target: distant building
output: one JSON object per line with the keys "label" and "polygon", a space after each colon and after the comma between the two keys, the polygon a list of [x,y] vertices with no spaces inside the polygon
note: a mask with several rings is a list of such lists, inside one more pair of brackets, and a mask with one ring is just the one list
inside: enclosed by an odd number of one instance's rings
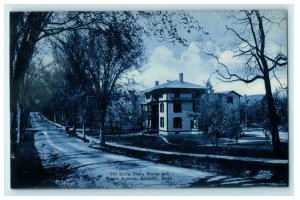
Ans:
{"label": "distant building", "polygon": [[[155,82],[155,86],[144,91],[144,95],[142,100],[143,122],[144,131],[151,133],[159,133],[164,134],[173,133],[178,134],[181,132],[189,132],[198,131],[198,123],[193,119],[192,115],[196,110],[196,106],[200,99],[201,95],[210,93],[210,88],[203,86],[190,83],[183,80],[183,73],[179,73],[179,80],[168,81],[160,86],[158,81]],[[233,91],[222,93],[215,93],[215,94],[224,96],[223,98],[228,103],[239,106],[240,101],[239,100],[240,95]]]}
{"label": "distant building", "polygon": [[236,92],[232,90],[232,91],[217,92],[213,93],[222,97],[223,103],[226,103],[228,105],[232,105],[234,107],[239,108],[240,106],[240,97],[242,97],[241,95]]}

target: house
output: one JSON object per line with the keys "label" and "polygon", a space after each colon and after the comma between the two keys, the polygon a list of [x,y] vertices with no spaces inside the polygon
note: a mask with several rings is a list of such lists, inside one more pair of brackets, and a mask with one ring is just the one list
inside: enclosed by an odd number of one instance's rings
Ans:
{"label": "house", "polygon": [[[168,134],[173,133],[177,134],[185,132],[189,132],[198,131],[198,125],[192,114],[195,112],[197,104],[203,94],[208,94],[211,92],[210,88],[183,81],[183,73],[179,73],[179,80],[168,81],[165,83],[160,85],[158,81],[155,82],[155,87],[149,88],[143,92],[142,106],[143,118],[143,128],[145,132],[150,133]],[[239,97],[240,95],[233,91],[223,93],[217,93],[217,95],[224,96],[223,98],[235,105],[239,105]]]}
{"label": "house", "polygon": [[[178,134],[184,132],[189,132],[198,131],[198,125],[195,119],[192,118],[193,114],[196,110],[196,106],[203,94],[210,94],[211,92],[210,88],[183,81],[183,73],[179,73],[179,80],[169,81],[166,83],[160,85],[158,81],[155,81],[155,86],[144,91],[142,99],[143,125],[144,132],[151,133],[155,133],[168,134],[173,133]],[[213,93],[221,97],[226,105],[234,106],[239,108],[241,95],[233,91],[228,91],[222,92]]]}
{"label": "house", "polygon": [[217,92],[213,93],[221,97],[224,104],[225,102],[227,106],[229,105],[230,107],[230,105],[238,109],[239,109],[240,105],[240,97],[242,97],[241,95],[236,92],[232,90],[231,91]]}
{"label": "house", "polygon": [[188,132],[192,131],[195,127],[190,116],[193,111],[195,104],[202,94],[204,94],[208,91],[206,87],[190,83],[183,80],[183,73],[179,73],[179,80],[168,81],[160,86],[158,81],[155,82],[155,87],[148,89],[144,91],[144,97],[142,105],[143,117],[143,125],[146,131],[148,132],[171,133]]}

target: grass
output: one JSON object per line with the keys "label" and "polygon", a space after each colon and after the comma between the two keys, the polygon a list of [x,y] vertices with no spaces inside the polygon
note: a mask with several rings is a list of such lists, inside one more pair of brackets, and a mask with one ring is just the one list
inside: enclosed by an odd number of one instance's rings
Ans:
{"label": "grass", "polygon": [[[159,135],[136,135],[106,136],[106,140],[109,142],[115,142],[119,144],[134,146],[153,149],[171,151],[175,152],[192,153],[208,154],[221,155],[236,156],[247,157],[270,158],[275,158],[272,151],[272,146],[264,142],[257,142],[241,144],[233,144],[227,147],[228,146],[223,143],[229,140],[225,138],[220,138],[218,147],[210,145],[211,146],[204,146],[204,138],[202,135],[198,134],[193,135],[189,134],[181,135],[173,135],[164,137],[170,142],[168,143]],[[288,157],[288,147],[287,143],[281,143],[283,152],[281,155],[277,155],[276,158],[287,159]]]}
{"label": "grass", "polygon": [[[205,137],[201,134],[172,134],[161,136],[163,135],[155,134],[148,135],[146,134],[135,134],[107,135],[105,139],[109,142],[114,142],[120,144],[152,149],[169,151],[173,152],[194,153],[220,155],[237,156],[246,157],[269,158],[273,158],[288,159],[288,142],[282,142],[281,144],[282,154],[274,156],[272,149],[272,145],[268,142],[263,134],[261,129],[250,129],[246,131],[244,136],[240,138],[237,145],[233,139],[231,145],[227,146],[229,139],[227,138],[219,138],[218,140],[219,146],[217,147],[212,145],[209,140],[206,147],[205,144]],[[94,129],[93,132],[86,131],[86,134],[96,138],[98,138],[99,131]]]}

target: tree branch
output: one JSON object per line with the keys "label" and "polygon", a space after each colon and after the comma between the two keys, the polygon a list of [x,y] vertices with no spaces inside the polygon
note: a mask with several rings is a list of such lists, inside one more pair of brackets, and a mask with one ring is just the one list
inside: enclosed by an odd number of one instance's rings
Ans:
{"label": "tree branch", "polygon": [[[268,69],[269,72],[273,70],[278,66],[283,66],[287,65],[287,57],[285,55],[279,54],[278,54],[275,59],[272,59],[267,56],[264,57],[268,58],[266,59],[274,63],[272,67]],[[282,63],[278,63],[281,61],[286,61]]]}
{"label": "tree branch", "polygon": [[277,81],[282,89],[287,89],[287,86],[285,87],[284,88],[282,84],[276,75],[274,69],[273,72],[272,70],[273,74],[274,77]]}
{"label": "tree branch", "polygon": [[220,62],[219,58],[215,55],[210,53],[204,52],[207,55],[211,56],[215,58],[218,64],[224,68],[228,76],[223,76],[225,75],[221,74],[219,70],[216,70],[216,73],[223,78],[219,80],[222,80],[224,82],[230,82],[241,81],[245,83],[250,83],[258,79],[263,79],[263,76],[259,75],[257,75],[250,79],[245,79],[238,75],[229,71],[229,69],[224,63]]}
{"label": "tree branch", "polygon": [[226,25],[226,29],[231,31],[241,40],[249,45],[250,47],[254,48],[256,47],[251,44],[250,43],[249,41],[244,38],[240,36],[241,35],[234,30],[234,29],[227,26]]}

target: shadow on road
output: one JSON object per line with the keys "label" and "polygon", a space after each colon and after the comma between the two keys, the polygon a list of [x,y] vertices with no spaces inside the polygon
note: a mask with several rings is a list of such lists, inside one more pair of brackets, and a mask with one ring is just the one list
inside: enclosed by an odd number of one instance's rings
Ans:
{"label": "shadow on road", "polygon": [[34,131],[27,131],[24,133],[24,137],[22,141],[18,146],[16,152],[15,157],[11,159],[11,189],[34,188],[38,188],[42,186],[43,188],[48,187],[55,187],[54,181],[48,181],[51,180],[49,173],[47,174],[43,167],[37,151],[34,145]]}

